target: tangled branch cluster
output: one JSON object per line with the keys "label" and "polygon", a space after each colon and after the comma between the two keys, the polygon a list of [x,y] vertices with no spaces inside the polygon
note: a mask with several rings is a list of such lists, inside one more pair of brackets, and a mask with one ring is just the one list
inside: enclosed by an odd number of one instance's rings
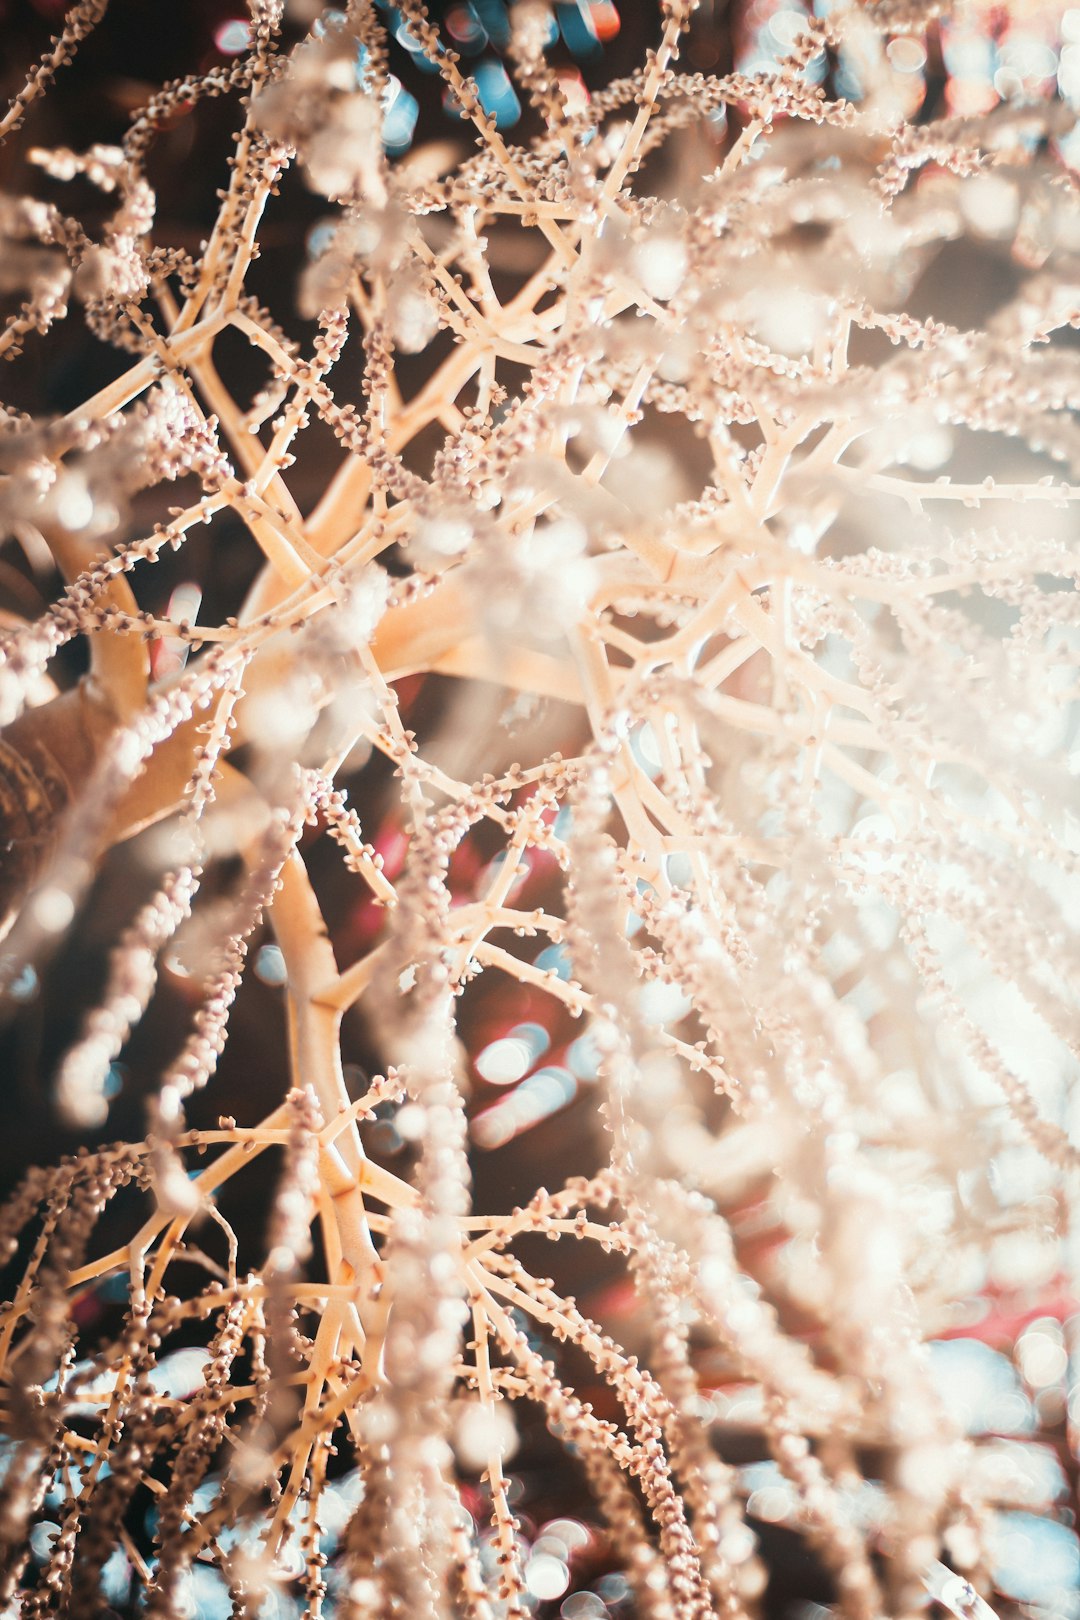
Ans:
{"label": "tangled branch cluster", "polygon": [[[509,55],[538,134],[513,146],[419,0],[397,12],[477,138],[454,167],[386,158],[387,40],[371,0],[353,0],[287,44],[278,0],[251,0],[250,46],[234,63],[162,88],[116,147],[27,152],[54,197],[70,181],[110,199],[96,226],[28,193],[0,210],[8,358],[79,316],[127,358],[117,376],[68,415],[0,421],[0,518],[9,541],[66,582],[41,617],[2,630],[6,987],[16,1008],[77,915],[105,850],[135,835],[153,882],[111,954],[104,992],[55,1076],[57,1109],[96,1141],[107,1126],[110,1075],[180,944],[202,990],[186,1040],[164,1065],[145,1142],[96,1148],[26,1178],[0,1216],[14,1282],[0,1319],[5,1434],[0,1525],[7,1613],[84,1617],[130,1600],[150,1616],[232,1613],[518,1619],[558,1596],[514,1512],[507,1472],[519,1412],[540,1415],[590,1494],[608,1561],[647,1620],[749,1619],[763,1604],[762,1522],[783,1523],[815,1551],[845,1620],[917,1614],[930,1594],[958,1617],[990,1614],[1001,1509],[1056,1515],[1050,1453],[979,1435],[928,1348],[976,1322],[972,1300],[1015,1292],[1060,1360],[1036,1407],[1048,1437],[1075,1461],[1080,1407],[1066,1389],[1074,1325],[1031,1307],[1051,1289],[1076,1299],[1079,830],[1073,806],[1080,636],[1076,511],[1080,217],[1063,103],[1011,102],[984,116],[909,123],[886,46],[935,25],[916,2],[837,7],[804,27],[775,74],[707,76],[678,64],[694,0],[663,0],[659,43],[638,72],[576,102],[549,64],[544,6],[513,6]],[[191,1129],[187,1113],[216,1076],[234,1003],[265,924],[278,941],[288,1014],[287,1074],[265,1077],[266,1116]],[[162,131],[224,94],[240,109],[226,189],[198,254],[162,239],[148,165]],[[577,1091],[595,1122],[595,1171],[490,1212],[470,1200],[473,1156],[498,1152]],[[220,624],[151,611],[155,562],[202,524],[242,523],[251,560],[245,597]],[[291,167],[332,207],[297,290],[305,347],[246,288],[266,215]],[[608,1252],[645,1306],[634,1354],[535,1266],[533,1235]],[[459,1037],[472,998],[492,983],[582,1022],[574,1061],[541,1073],[520,1029],[471,1054]],[[954,326],[909,311],[927,266],[965,238],[1010,274],[986,326]],[[328,838],[382,921],[367,950],[344,960],[324,922],[309,863]],[[241,1241],[218,1203],[266,1152],[284,1165],[260,1252]],[[2,123],[11,135],[106,7],[84,0]],[[386,1070],[352,1096],[341,1067],[341,1019],[359,1002]],[[423,738],[406,726],[395,682],[441,675],[450,718]],[[319,499],[305,504],[292,473],[316,419],[334,435],[336,462]],[[391,761],[403,860],[386,861],[366,819]],[[250,346],[267,378],[256,398],[236,398],[217,356],[225,340]],[[397,1174],[371,1152],[375,1116],[392,1117],[412,1168]],[[97,1225],[113,1200],[135,1212],[128,1241],[103,1253]],[[733,1431],[759,1436],[764,1494],[726,1449]],[[834,98],[816,63],[857,63],[861,99]],[[58,691],[48,672],[81,639],[90,672]],[[108,1335],[81,1339],[83,1304],[117,1301]],[[525,756],[511,765],[498,715],[512,700]],[[489,852],[470,888],[453,875],[468,847]],[[1036,1613],[1075,1613],[1065,1578]]]}

